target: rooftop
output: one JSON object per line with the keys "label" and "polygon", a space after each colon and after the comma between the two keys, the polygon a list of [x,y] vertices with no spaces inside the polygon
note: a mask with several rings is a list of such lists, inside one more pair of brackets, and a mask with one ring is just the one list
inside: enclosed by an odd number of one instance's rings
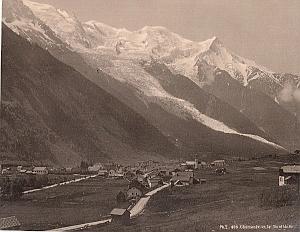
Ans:
{"label": "rooftop", "polygon": [[128,209],[115,208],[111,211],[110,215],[116,215],[120,216],[124,214],[127,210]]}
{"label": "rooftop", "polygon": [[299,173],[300,175],[300,165],[287,165],[280,168],[282,169],[284,173]]}
{"label": "rooftop", "polygon": [[172,177],[171,181],[177,182],[176,181],[188,182],[191,180],[189,179],[193,177],[187,176],[176,176]]}
{"label": "rooftop", "polygon": [[0,219],[0,230],[5,229],[7,229],[17,227],[21,225],[17,218],[14,216],[11,217],[3,218]]}
{"label": "rooftop", "polygon": [[47,170],[47,167],[36,167],[35,166],[34,171],[42,171]]}

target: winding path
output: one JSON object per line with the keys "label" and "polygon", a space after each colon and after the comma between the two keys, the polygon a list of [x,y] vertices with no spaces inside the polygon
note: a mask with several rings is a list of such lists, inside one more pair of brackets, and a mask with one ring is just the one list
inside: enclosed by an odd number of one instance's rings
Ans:
{"label": "winding path", "polygon": [[51,185],[36,189],[28,190],[23,192],[23,194],[26,194],[35,192],[44,190],[60,186],[69,184],[74,183],[85,180],[92,178],[94,178],[99,175],[97,174],[98,175],[93,175],[80,178],[68,181],[55,184]]}
{"label": "winding path", "polygon": [[142,213],[151,196],[162,190],[167,187],[171,185],[170,184],[166,184],[149,192],[145,194],[145,197],[142,197],[135,205],[130,211],[130,217],[133,218],[137,216],[141,213]]}

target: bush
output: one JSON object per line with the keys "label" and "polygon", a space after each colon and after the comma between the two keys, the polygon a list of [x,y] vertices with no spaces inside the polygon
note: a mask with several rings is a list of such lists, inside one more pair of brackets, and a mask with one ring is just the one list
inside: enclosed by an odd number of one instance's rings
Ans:
{"label": "bush", "polygon": [[23,193],[24,180],[20,179],[21,178],[16,178],[12,180],[9,180],[7,177],[3,183],[1,187],[1,193],[2,199],[9,200],[15,200],[20,199]]}
{"label": "bush", "polygon": [[118,203],[121,203],[126,201],[126,196],[124,192],[121,191],[117,194],[116,199]]}
{"label": "bush", "polygon": [[37,176],[35,181],[34,186],[36,188],[40,188],[48,185],[49,181],[48,176],[44,175],[39,175],[41,176]]}
{"label": "bush", "polygon": [[297,193],[291,186],[280,186],[282,187],[277,186],[277,187],[272,188],[265,191],[261,194],[260,198],[260,202],[261,206],[268,207],[280,207],[288,205],[291,205],[297,201],[299,201],[299,197]]}

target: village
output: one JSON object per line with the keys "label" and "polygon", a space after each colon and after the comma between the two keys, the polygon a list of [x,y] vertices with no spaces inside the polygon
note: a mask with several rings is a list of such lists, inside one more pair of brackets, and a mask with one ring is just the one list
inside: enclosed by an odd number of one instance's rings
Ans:
{"label": "village", "polygon": [[[208,160],[180,160],[165,162],[160,162],[152,160],[138,162],[132,165],[125,166],[113,162],[107,163],[90,163],[83,161],[79,167],[68,168],[44,166],[36,166],[23,162],[16,163],[2,162],[0,166],[1,173],[0,178],[1,187],[0,192],[1,202],[14,202],[22,201],[23,197],[33,194],[40,194],[37,192],[45,192],[53,189],[57,189],[80,182],[93,181],[108,183],[107,188],[111,185],[118,184],[113,192],[109,193],[110,199],[115,199],[115,202],[107,207],[112,207],[109,214],[105,215],[103,220],[98,221],[98,224],[105,224],[109,222],[114,222],[125,225],[130,224],[130,220],[136,217],[142,213],[150,197],[158,192],[166,188],[177,188],[197,185],[201,186],[210,185],[210,179],[232,174],[232,169],[237,163],[250,162],[259,162],[259,160],[254,160],[237,157],[236,158]],[[282,162],[277,169],[277,176],[278,182],[272,185],[283,187],[289,185],[296,186],[298,194],[299,192],[299,185],[300,165],[292,162]],[[16,215],[7,214],[0,219],[0,229],[14,229],[23,228],[21,222]],[[67,226],[68,230],[74,230],[91,226],[87,220],[87,224],[84,223],[74,227]],[[260,167],[253,167],[253,171],[265,173],[266,168]],[[297,150],[292,156],[294,161],[300,158]],[[46,199],[52,198],[49,194]],[[91,189],[94,185],[89,185]],[[98,194],[97,198],[102,198]]]}
{"label": "village", "polygon": [[205,183],[206,179],[196,179],[193,172],[199,168],[216,168],[215,172],[221,175],[226,173],[226,165],[225,160],[216,160],[210,163],[209,163],[195,159],[194,161],[187,161],[183,162],[177,161],[172,161],[168,163],[161,163],[151,160],[137,163],[131,166],[124,166],[113,162],[101,164],[101,163],[90,164],[86,161],[81,162],[80,166],[71,168],[42,166],[36,166],[23,162],[4,162],[0,164],[1,180],[1,197],[5,199],[5,192],[2,185],[5,181],[13,183],[15,181],[21,184],[21,189],[28,191],[34,191],[34,187],[46,187],[50,185],[67,183],[93,175],[101,176],[106,178],[115,179],[124,179],[128,181],[128,190],[124,193],[124,197],[131,200],[139,198],[147,191],[164,183],[168,182],[175,186],[182,186],[192,184]]}

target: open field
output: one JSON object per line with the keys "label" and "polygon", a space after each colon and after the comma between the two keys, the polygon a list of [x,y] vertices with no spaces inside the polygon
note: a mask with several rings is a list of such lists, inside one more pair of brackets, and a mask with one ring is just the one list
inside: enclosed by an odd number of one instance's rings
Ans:
{"label": "open field", "polygon": [[25,230],[40,230],[57,228],[72,225],[100,220],[104,216],[110,213],[111,209],[117,206],[115,198],[117,193],[127,187],[127,182],[123,180],[117,180],[105,179],[101,177],[97,177],[80,182],[53,188],[42,191],[24,195],[21,200],[13,202],[0,202],[0,218],[12,216],[16,216],[18,218],[22,225],[20,229]]}
{"label": "open field", "polygon": [[[299,202],[279,208],[269,207],[262,207],[259,200],[262,192],[278,185],[278,169],[283,163],[267,160],[261,161],[245,161],[232,163],[227,169],[229,173],[220,177],[214,174],[212,169],[200,170],[197,173],[197,177],[207,179],[207,184],[182,187],[175,187],[171,189],[167,189],[153,196],[150,200],[143,215],[133,220],[130,226],[122,226],[122,231],[163,231],[222,231],[219,225],[228,225],[230,230],[230,225],[270,225],[272,229],[264,230],[265,229],[247,230],[250,231],[280,231],[272,227],[275,225],[288,225],[299,226],[284,231],[299,231],[300,222],[299,207]],[[120,231],[120,225],[111,224],[104,228],[108,231]],[[246,230],[234,229],[234,231],[248,231]]]}

